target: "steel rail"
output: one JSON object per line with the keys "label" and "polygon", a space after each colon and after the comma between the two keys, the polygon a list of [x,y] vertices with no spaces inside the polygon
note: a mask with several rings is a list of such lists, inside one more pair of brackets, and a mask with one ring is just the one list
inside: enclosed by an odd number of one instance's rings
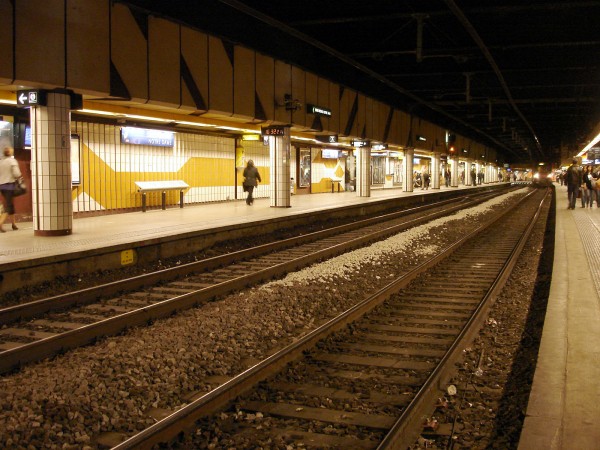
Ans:
{"label": "steel rail", "polygon": [[515,246],[497,277],[483,299],[458,335],[453,343],[419,391],[407,407],[384,439],[377,448],[377,450],[385,450],[399,448],[407,448],[416,442],[422,423],[422,419],[433,402],[439,395],[439,386],[444,385],[449,377],[454,364],[461,356],[465,343],[470,342],[475,338],[495,299],[500,292],[511,273],[527,241],[531,235],[545,203],[551,191],[549,188],[540,203],[533,218]]}

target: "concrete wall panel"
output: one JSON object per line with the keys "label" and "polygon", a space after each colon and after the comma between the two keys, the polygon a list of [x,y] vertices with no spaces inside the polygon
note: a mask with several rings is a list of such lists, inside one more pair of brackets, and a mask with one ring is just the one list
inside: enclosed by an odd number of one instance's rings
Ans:
{"label": "concrete wall panel", "polygon": [[266,120],[274,120],[275,116],[275,61],[270,57],[257,53],[256,56],[256,95],[266,116]]}
{"label": "concrete wall panel", "polygon": [[274,80],[275,96],[275,103],[276,103],[274,119],[279,122],[285,123],[289,123],[291,116],[284,106],[278,106],[284,104],[284,98],[285,94],[291,94],[292,84],[292,68],[290,64],[275,60],[275,76]]}
{"label": "concrete wall panel", "polygon": [[180,86],[181,81],[180,70],[180,29],[178,25],[172,22],[150,16],[149,19],[149,33],[148,37],[149,47],[149,102],[154,104],[165,105],[180,105]]}
{"label": "concrete wall panel", "polygon": [[255,109],[256,65],[255,52],[240,46],[236,46],[234,50],[234,116],[243,117],[250,119],[254,118]]}
{"label": "concrete wall panel", "polygon": [[[109,3],[105,1],[89,0],[67,0],[67,78],[66,83],[68,87],[80,93],[86,93],[101,96],[108,96],[110,92],[110,42],[109,31],[110,27],[109,18]],[[90,20],[91,16],[95,20]]]}
{"label": "concrete wall panel", "polygon": [[[330,91],[330,81],[326,79],[319,77],[318,80],[318,89],[316,105],[327,109],[331,110]],[[330,129],[330,117],[322,116],[321,119],[321,123],[323,127],[323,131],[326,131]]]}
{"label": "concrete wall panel", "polygon": [[332,113],[329,123],[328,129],[331,133],[336,134],[341,134],[341,126],[340,97],[340,86],[335,83],[330,83],[329,88],[330,106]]}
{"label": "concrete wall panel", "polygon": [[[292,87],[291,91],[292,99],[298,101],[301,106],[301,108],[291,112],[291,122],[299,126],[310,127],[312,124],[312,115],[309,121],[307,117],[305,106],[306,105],[307,77],[309,74],[303,70],[295,66],[292,66]],[[311,83],[316,90],[316,77],[312,74],[309,75],[313,78]]]}
{"label": "concrete wall panel", "polygon": [[221,39],[209,35],[209,98],[208,102],[209,106],[209,112],[231,115],[233,111],[233,65],[224,43]]}
{"label": "concrete wall panel", "polygon": [[131,99],[135,101],[146,102],[148,98],[148,68],[147,43],[145,35],[136,22],[129,8],[121,4],[115,3],[112,8],[111,32],[112,36],[111,45],[111,55],[113,64],[128,90]]}
{"label": "concrete wall panel", "polygon": [[353,128],[352,135],[356,137],[363,137],[363,132],[365,128],[366,122],[366,103],[367,97],[359,92],[358,97],[358,107],[357,114],[354,127]]}
{"label": "concrete wall panel", "polygon": [[351,117],[351,113],[356,96],[356,92],[345,87],[341,93],[341,97],[339,102],[340,108],[340,134],[345,135],[350,135],[352,132],[352,130],[347,128],[352,126],[356,118]]}
{"label": "concrete wall panel", "polygon": [[15,2],[16,14],[15,37],[16,49],[16,83],[42,87],[64,87],[66,82],[65,77],[65,52],[64,47],[65,27],[64,0],[28,0],[26,1]]}
{"label": "concrete wall panel", "polygon": [[11,84],[13,76],[13,70],[15,61],[13,49],[13,2],[6,0],[0,0],[0,41],[4,44],[0,46],[0,61],[3,61],[0,65],[0,83],[5,84]]}
{"label": "concrete wall panel", "polygon": [[[207,107],[208,95],[208,35],[182,26],[181,31],[181,56],[190,72],[192,89],[197,90],[197,94],[201,97],[205,108]],[[182,82],[181,95],[181,102],[182,108],[186,109],[197,110],[202,109],[191,93],[189,88],[186,84]]]}
{"label": "concrete wall panel", "polygon": [[373,99],[366,97],[365,100],[365,119],[364,128],[366,131],[366,136],[368,136],[372,139],[376,139],[374,135],[374,131],[376,123],[375,124],[374,111],[375,106]]}

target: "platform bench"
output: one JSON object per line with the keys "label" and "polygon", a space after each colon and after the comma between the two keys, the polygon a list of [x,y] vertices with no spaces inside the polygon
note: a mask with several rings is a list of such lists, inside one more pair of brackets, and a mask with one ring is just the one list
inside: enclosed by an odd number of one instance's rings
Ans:
{"label": "platform bench", "polygon": [[142,211],[146,213],[146,196],[147,192],[151,192],[162,191],[162,209],[166,210],[166,191],[173,190],[180,190],[180,208],[183,208],[184,203],[183,196],[183,191],[190,186],[182,180],[169,180],[167,181],[136,181],[135,183],[138,188],[138,192],[142,193]]}

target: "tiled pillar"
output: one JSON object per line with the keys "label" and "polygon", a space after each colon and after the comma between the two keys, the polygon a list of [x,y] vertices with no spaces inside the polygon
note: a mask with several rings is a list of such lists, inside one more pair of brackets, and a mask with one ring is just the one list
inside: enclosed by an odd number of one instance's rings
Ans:
{"label": "tiled pillar", "polygon": [[431,167],[432,189],[440,189],[440,153],[433,153],[431,160]]}
{"label": "tiled pillar", "polygon": [[459,183],[459,158],[456,156],[450,159],[449,159],[451,167],[451,187],[458,187]]}
{"label": "tiled pillar", "polygon": [[47,92],[47,106],[35,106],[30,108],[30,118],[32,134],[31,161],[34,236],[58,236],[71,234],[72,230],[73,217],[71,175],[70,140],[70,108],[71,102],[69,93],[55,92]]}
{"label": "tiled pillar", "polygon": [[370,170],[371,148],[370,146],[364,146],[356,149],[357,157],[357,166],[356,187],[357,197],[370,197],[370,189],[371,183]]}
{"label": "tiled pillar", "polygon": [[404,150],[403,177],[403,192],[413,192],[413,179],[414,157],[414,148],[407,148]]}
{"label": "tiled pillar", "polygon": [[291,152],[290,127],[285,127],[283,136],[269,136],[270,160],[270,178],[271,182],[270,187],[270,207],[291,207],[290,178],[290,156]]}

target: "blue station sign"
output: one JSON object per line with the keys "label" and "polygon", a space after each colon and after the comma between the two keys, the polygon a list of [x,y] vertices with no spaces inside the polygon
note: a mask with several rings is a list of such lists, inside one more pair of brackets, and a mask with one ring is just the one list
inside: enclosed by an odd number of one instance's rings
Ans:
{"label": "blue station sign", "polygon": [[131,127],[121,127],[121,143],[126,144],[143,145],[165,147],[173,147],[174,145],[175,133],[169,131]]}

